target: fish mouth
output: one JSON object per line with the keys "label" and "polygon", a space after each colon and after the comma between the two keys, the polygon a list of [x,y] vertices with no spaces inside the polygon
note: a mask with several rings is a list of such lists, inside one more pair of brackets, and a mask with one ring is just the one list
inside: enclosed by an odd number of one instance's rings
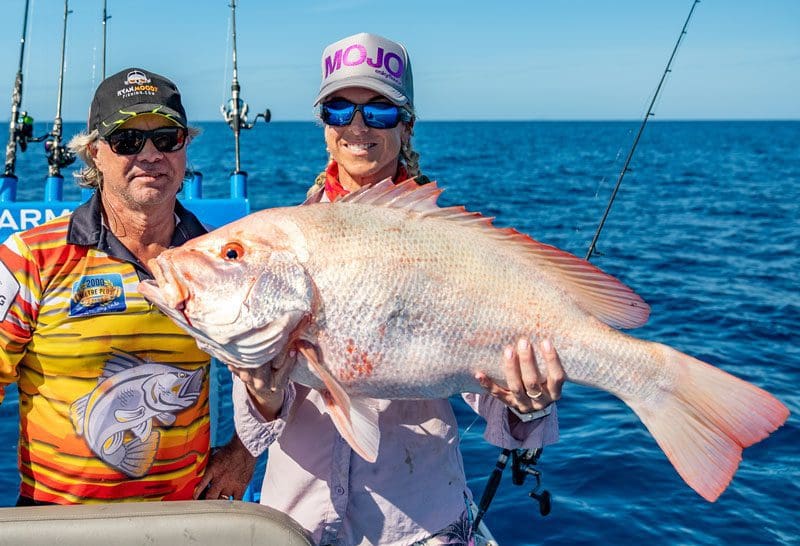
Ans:
{"label": "fish mouth", "polygon": [[150,299],[154,292],[157,292],[159,301],[177,310],[183,310],[185,303],[189,300],[192,295],[184,283],[179,282],[180,277],[178,273],[169,262],[165,262],[158,258],[149,260],[148,265],[153,274],[154,281],[146,280],[141,284],[148,283],[153,290],[146,289],[146,292],[139,291],[147,298]]}
{"label": "fish mouth", "polygon": [[145,298],[155,305],[166,315],[174,321],[191,335],[196,338],[206,339],[210,342],[213,341],[204,334],[190,319],[186,313],[185,308],[185,299],[175,303],[166,299],[164,295],[164,291],[156,281],[148,279],[140,282],[137,289]]}
{"label": "fish mouth", "polygon": [[[188,284],[181,282],[181,271],[175,268],[171,262],[158,257],[148,263],[155,279],[140,281],[138,291],[180,327],[195,339],[200,349],[225,363],[244,368],[260,367],[277,356],[287,343],[292,334],[308,313],[304,308],[288,310],[269,320],[260,320],[256,324],[241,312],[247,307],[258,281],[254,281],[247,286],[239,312],[225,318],[224,323],[220,321],[208,322],[219,316],[196,314],[190,317],[187,306],[194,296]],[[201,281],[195,278],[194,283]]]}
{"label": "fish mouth", "polygon": [[[164,298],[158,284],[152,280],[146,280],[139,283],[138,291],[196,340],[199,348],[223,362],[243,368],[258,368],[276,357],[286,344],[291,334],[307,314],[301,311],[289,312],[262,326],[250,328],[238,333],[225,335],[219,325],[207,325],[197,319],[193,322],[186,317],[182,304],[179,310],[171,306]],[[211,337],[203,331],[216,331],[220,341]]]}
{"label": "fish mouth", "polygon": [[189,380],[183,385],[178,394],[180,398],[189,400],[193,402],[199,397],[202,387],[204,375],[204,372],[201,368],[193,372]]}

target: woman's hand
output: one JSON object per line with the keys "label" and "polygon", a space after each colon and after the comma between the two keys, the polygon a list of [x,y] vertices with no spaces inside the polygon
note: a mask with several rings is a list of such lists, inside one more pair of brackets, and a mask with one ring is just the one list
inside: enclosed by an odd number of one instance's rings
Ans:
{"label": "woman's hand", "polygon": [[528,413],[542,409],[561,397],[562,387],[566,377],[559,356],[548,339],[541,340],[540,349],[545,362],[546,373],[544,378],[539,372],[533,349],[527,339],[521,338],[515,347],[507,346],[503,353],[503,366],[507,388],[498,385],[482,372],[477,373],[475,377],[488,392],[509,406],[521,413]]}
{"label": "woman's hand", "polygon": [[279,414],[282,407],[284,396],[284,390],[290,374],[297,360],[297,351],[291,348],[277,357],[272,361],[257,368],[239,368],[228,364],[228,369],[244,383],[252,399],[265,419],[274,420]]}

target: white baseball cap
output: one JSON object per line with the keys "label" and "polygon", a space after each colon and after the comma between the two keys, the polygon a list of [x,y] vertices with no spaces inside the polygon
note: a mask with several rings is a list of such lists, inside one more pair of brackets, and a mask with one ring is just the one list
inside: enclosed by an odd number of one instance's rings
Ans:
{"label": "white baseball cap", "polygon": [[361,33],[340,40],[326,47],[323,52],[321,61],[322,75],[321,86],[314,105],[341,89],[351,87],[361,87],[374,90],[400,106],[408,104],[413,107],[413,80],[410,59],[404,45],[374,34]]}

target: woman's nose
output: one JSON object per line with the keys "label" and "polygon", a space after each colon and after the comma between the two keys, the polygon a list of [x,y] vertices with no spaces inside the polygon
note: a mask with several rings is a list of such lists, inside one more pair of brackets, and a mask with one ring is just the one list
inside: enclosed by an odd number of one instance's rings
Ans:
{"label": "woman's nose", "polygon": [[361,111],[356,111],[350,125],[351,130],[358,132],[366,132],[369,128],[364,121],[363,115]]}

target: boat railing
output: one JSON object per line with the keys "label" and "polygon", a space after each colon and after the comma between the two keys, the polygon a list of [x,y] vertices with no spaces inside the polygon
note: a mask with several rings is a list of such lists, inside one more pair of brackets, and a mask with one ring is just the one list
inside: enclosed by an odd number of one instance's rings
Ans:
{"label": "boat railing", "polygon": [[[43,190],[43,198],[39,200],[17,200],[17,176],[0,175],[0,240],[4,240],[14,232],[27,230],[54,218],[71,212],[84,201],[91,197],[93,190],[84,188],[81,192],[81,200],[63,200],[64,177],[60,176],[47,176]],[[240,218],[250,213],[250,206],[247,197],[247,174],[241,171],[230,174],[230,196],[223,198],[209,198],[203,196],[203,174],[198,171],[191,171],[188,175],[178,199],[208,227],[218,227]]]}

